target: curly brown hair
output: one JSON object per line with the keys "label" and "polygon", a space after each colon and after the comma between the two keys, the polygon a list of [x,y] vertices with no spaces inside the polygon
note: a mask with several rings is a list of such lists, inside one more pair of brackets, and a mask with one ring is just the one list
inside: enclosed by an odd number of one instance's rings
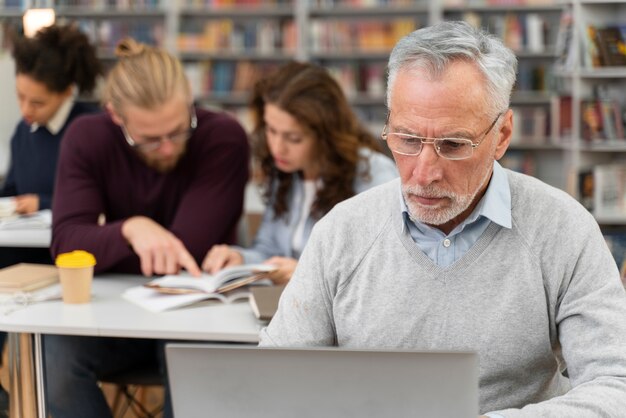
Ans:
{"label": "curly brown hair", "polygon": [[357,167],[362,158],[359,151],[362,147],[378,151],[379,147],[376,138],[362,126],[352,109],[340,86],[326,69],[311,63],[304,63],[292,61],[282,66],[272,73],[255,84],[250,106],[254,125],[252,136],[253,156],[260,165],[263,177],[265,202],[272,201],[276,219],[288,213],[288,199],[293,181],[293,174],[282,172],[276,168],[268,147],[265,135],[264,109],[266,104],[272,104],[291,115],[306,131],[312,133],[316,141],[317,164],[320,168],[321,189],[318,190],[310,214],[319,219],[338,203],[354,195],[353,184],[357,175],[367,179],[370,175],[368,166],[361,172],[357,173]]}
{"label": "curly brown hair", "polygon": [[80,92],[91,92],[95,88],[98,75],[102,74],[102,66],[97,57],[95,48],[91,45],[86,35],[73,25],[54,25],[42,29],[32,38],[20,37],[15,40],[12,53],[16,64],[16,74],[26,75],[43,84],[52,92],[61,93],[67,90],[72,84],[76,84]]}

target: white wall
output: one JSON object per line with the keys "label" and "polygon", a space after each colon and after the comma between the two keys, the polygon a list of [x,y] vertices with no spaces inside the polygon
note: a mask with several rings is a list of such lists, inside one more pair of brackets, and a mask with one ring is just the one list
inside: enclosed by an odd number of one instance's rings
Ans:
{"label": "white wall", "polygon": [[0,51],[0,147],[0,177],[4,176],[8,168],[10,154],[9,149],[9,142],[17,123],[20,119],[20,115],[15,92],[15,86],[14,63],[12,58],[9,53]]}

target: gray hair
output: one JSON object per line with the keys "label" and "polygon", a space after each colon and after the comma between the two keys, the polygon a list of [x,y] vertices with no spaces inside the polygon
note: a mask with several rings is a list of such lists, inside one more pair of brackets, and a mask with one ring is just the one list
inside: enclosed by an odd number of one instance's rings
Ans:
{"label": "gray hair", "polygon": [[511,93],[516,79],[517,59],[513,52],[503,44],[500,39],[484,31],[475,28],[465,22],[460,21],[456,22],[447,21],[417,30],[402,38],[396,45],[391,53],[388,66],[387,106],[390,111],[391,92],[399,71],[407,69],[422,69],[428,71],[434,78],[443,74],[449,64],[458,60],[464,60],[474,64],[485,77],[488,106],[492,106],[493,114],[503,111],[509,107]]}

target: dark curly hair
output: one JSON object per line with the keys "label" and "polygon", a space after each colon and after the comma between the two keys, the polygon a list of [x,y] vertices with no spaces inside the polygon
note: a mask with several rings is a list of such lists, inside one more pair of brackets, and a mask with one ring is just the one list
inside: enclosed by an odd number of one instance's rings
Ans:
{"label": "dark curly hair", "polygon": [[12,52],[16,65],[16,74],[26,75],[43,84],[52,92],[61,93],[67,90],[72,84],[76,84],[80,92],[90,92],[94,90],[98,75],[102,74],[102,66],[97,57],[95,48],[91,45],[86,35],[73,25],[53,25],[42,29],[32,38],[22,37],[15,39]]}
{"label": "dark curly hair", "polygon": [[351,108],[340,86],[326,69],[314,64],[293,61],[282,66],[272,73],[255,84],[250,106],[254,124],[252,135],[253,154],[262,171],[264,186],[264,197],[267,203],[272,200],[276,218],[286,215],[288,208],[288,200],[293,181],[293,174],[282,172],[276,168],[268,147],[265,135],[264,108],[266,103],[272,104],[291,115],[303,128],[314,135],[316,142],[315,148],[320,169],[320,177],[323,186],[317,192],[310,214],[319,219],[336,204],[354,195],[353,182],[358,174],[367,180],[369,176],[369,167],[357,174],[357,167],[361,159],[359,151],[363,147],[378,151],[379,147],[373,135],[363,127]]}

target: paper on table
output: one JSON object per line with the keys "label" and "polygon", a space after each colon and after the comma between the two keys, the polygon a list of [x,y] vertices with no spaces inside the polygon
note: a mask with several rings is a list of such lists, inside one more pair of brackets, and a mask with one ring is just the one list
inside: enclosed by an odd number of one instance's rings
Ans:
{"label": "paper on table", "polygon": [[0,229],[8,230],[25,229],[41,229],[50,228],[52,223],[52,216],[50,208],[27,215],[16,215],[0,218]]}
{"label": "paper on table", "polygon": [[205,300],[214,299],[226,303],[232,302],[241,298],[248,299],[249,293],[247,290],[241,291],[228,295],[216,293],[208,293],[200,292],[181,294],[165,294],[143,286],[138,286],[127,289],[122,295],[125,299],[142,307],[143,308],[153,312],[162,312],[176,308],[183,307]]}
{"label": "paper on table", "polygon": [[14,215],[15,213],[15,208],[16,206],[15,201],[13,197],[2,197],[4,198],[0,198],[0,218],[8,217]]}

